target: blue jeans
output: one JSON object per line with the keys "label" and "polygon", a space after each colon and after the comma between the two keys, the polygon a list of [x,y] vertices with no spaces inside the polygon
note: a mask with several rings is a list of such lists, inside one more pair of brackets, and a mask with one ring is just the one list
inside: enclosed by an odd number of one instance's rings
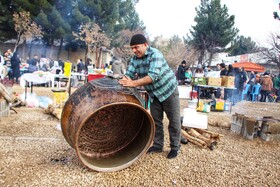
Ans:
{"label": "blue jeans", "polygon": [[153,146],[157,148],[162,149],[164,145],[164,135],[163,124],[164,112],[165,112],[169,121],[168,129],[169,133],[170,145],[171,150],[179,150],[180,148],[181,131],[180,112],[180,104],[178,88],[177,87],[174,91],[165,101],[161,102],[155,97],[152,103],[150,108],[151,110],[151,114],[155,122],[155,134]]}

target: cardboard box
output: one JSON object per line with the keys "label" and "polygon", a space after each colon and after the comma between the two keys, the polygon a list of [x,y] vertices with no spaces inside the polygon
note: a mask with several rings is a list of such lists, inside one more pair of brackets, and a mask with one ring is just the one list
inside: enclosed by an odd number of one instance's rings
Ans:
{"label": "cardboard box", "polygon": [[235,77],[229,76],[226,76],[222,77],[222,79],[221,86],[225,87],[234,88],[234,81]]}
{"label": "cardboard box", "polygon": [[207,79],[207,85],[214,86],[221,86],[222,79],[221,78],[217,78],[209,77]]}

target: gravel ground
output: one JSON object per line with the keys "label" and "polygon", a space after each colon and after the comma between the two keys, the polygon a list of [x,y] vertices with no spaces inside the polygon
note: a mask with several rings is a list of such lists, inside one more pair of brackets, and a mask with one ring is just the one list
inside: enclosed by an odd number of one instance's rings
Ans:
{"label": "gravel ground", "polygon": [[[147,154],[139,159],[129,167],[120,171],[107,173],[92,171],[83,165],[79,161],[74,149],[70,147],[64,138],[59,128],[60,122],[56,118],[44,113],[42,109],[38,108],[31,108],[22,107],[16,108],[18,115],[12,111],[9,117],[0,118],[0,186],[104,186],[263,186],[280,186],[280,141],[274,141],[265,142],[258,138],[251,141],[243,139],[241,136],[231,133],[228,129],[232,115],[228,112],[212,112],[208,114],[209,124],[209,130],[223,134],[224,136],[218,144],[217,148],[212,151],[208,149],[203,149],[190,143],[186,145],[182,145],[180,153],[176,159],[166,159],[169,150],[168,143],[168,136],[167,131],[165,136],[166,142],[163,153],[151,154]],[[279,119],[280,104],[265,104],[246,102],[242,102],[233,107],[232,114],[236,112],[241,113],[254,117],[258,117],[268,115],[276,115]],[[51,96],[50,88],[34,87],[34,92],[38,95],[44,95]],[[16,85],[12,89],[19,93],[23,93],[23,89]],[[187,104],[187,100],[182,100],[180,108],[184,108]],[[168,123],[165,118],[165,125]]]}

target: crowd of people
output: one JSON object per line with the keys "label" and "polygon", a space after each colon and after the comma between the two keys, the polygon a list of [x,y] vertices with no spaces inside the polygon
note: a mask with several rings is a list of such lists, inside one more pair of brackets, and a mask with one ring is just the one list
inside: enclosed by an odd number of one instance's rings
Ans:
{"label": "crowd of people", "polygon": [[41,59],[36,55],[35,55],[31,58],[24,60],[20,57],[17,51],[12,52],[12,50],[8,49],[2,55],[0,51],[0,73],[1,79],[3,79],[7,76],[9,80],[13,80],[15,83],[19,83],[19,80],[22,74],[27,73],[32,73],[38,71],[42,71],[47,72],[47,71],[58,74],[63,71],[64,66],[64,62],[62,60],[54,61],[42,55]]}
{"label": "crowd of people", "polygon": [[[20,78],[22,74],[27,73],[33,73],[39,71],[46,72],[50,72],[54,74],[64,74],[64,68],[65,62],[70,62],[69,60],[65,61],[61,60],[62,59],[57,60],[53,60],[43,55],[40,57],[36,54],[31,57],[33,58],[28,58],[25,60],[20,57],[17,51],[13,52],[10,48],[2,54],[0,50],[0,78],[2,79],[7,78],[15,83],[19,83]],[[71,71],[76,72],[82,74],[88,74],[88,67],[95,68],[95,64],[93,64],[91,59],[87,58],[84,62],[82,58],[78,58],[76,63],[72,63],[72,67]],[[112,61],[108,64],[102,65],[101,68],[106,69],[110,67],[115,74],[120,75],[125,73],[125,69],[124,65],[119,58],[113,57]],[[82,80],[82,76],[78,76],[78,80]]]}
{"label": "crowd of people", "polygon": [[234,77],[234,87],[237,88],[233,91],[232,89],[224,89],[224,93],[222,96],[220,88],[217,91],[215,95],[217,99],[223,97],[224,101],[233,97],[235,103],[242,100],[242,95],[247,84],[249,84],[248,91],[245,96],[246,100],[252,101],[252,94],[255,90],[253,91],[254,85],[260,85],[261,89],[260,93],[260,97],[256,99],[261,102],[267,102],[269,94],[274,94],[276,98],[276,101],[280,100],[280,89],[279,91],[280,83],[280,74],[276,75],[268,72],[260,73],[252,71],[246,72],[243,67],[234,68],[232,64],[227,65],[224,63],[217,64],[212,70],[210,66],[203,66],[199,63],[196,68],[192,71],[186,64],[187,64],[184,59],[178,67],[176,72],[177,76],[178,84],[181,85],[187,84],[191,84],[192,77],[210,77],[211,72],[215,71],[219,73],[219,77],[228,76]]}

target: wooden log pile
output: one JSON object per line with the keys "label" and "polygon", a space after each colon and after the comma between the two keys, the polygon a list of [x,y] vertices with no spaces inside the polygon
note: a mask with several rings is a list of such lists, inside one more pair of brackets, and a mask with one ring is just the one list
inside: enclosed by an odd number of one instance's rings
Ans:
{"label": "wooden log pile", "polygon": [[190,142],[202,148],[209,148],[210,150],[214,150],[216,147],[219,140],[220,142],[220,138],[224,136],[224,135],[214,132],[207,130],[196,128],[191,128],[186,130],[182,129],[181,132],[182,136],[184,137]]}

